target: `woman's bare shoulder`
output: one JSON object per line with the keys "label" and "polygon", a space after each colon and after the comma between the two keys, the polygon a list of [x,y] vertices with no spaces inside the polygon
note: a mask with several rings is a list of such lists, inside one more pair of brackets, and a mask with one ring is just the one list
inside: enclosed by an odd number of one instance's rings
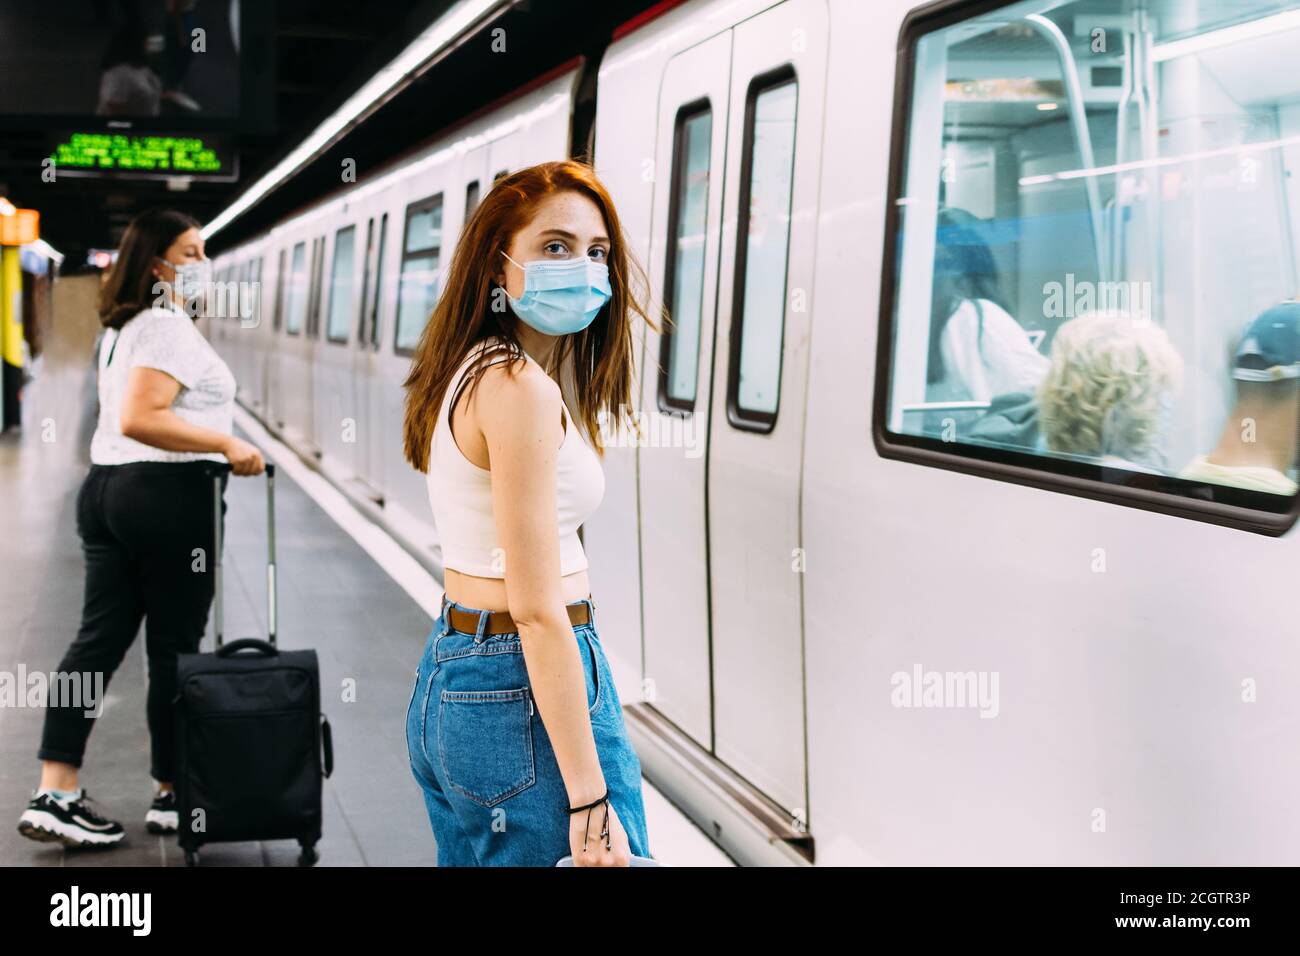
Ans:
{"label": "woman's bare shoulder", "polygon": [[558,384],[535,363],[525,360],[521,362],[496,361],[483,370],[475,409],[483,424],[495,423],[509,425],[511,430],[530,431],[537,429],[553,428],[561,411],[562,398]]}

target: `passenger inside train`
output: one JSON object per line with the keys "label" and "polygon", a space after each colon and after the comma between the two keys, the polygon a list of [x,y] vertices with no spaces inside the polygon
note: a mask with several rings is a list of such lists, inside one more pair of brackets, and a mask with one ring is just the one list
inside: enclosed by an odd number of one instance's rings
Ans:
{"label": "passenger inside train", "polygon": [[1034,347],[1020,323],[1012,316],[1007,298],[1001,287],[998,264],[984,236],[982,220],[962,208],[950,207],[939,210],[936,236],[927,373],[927,400],[940,402],[970,400],[986,402],[999,395],[1032,392],[1046,373],[1049,360]]}
{"label": "passenger inside train", "polygon": [[1182,360],[1163,329],[1149,320],[1125,313],[1091,313],[1071,319],[1059,328],[1053,343],[1050,367],[1038,391],[1039,417],[1045,449],[1054,453],[1079,456],[1129,470],[1158,473],[1163,471],[1171,400],[1181,380]]}
{"label": "passenger inside train", "polygon": [[1236,386],[1236,401],[1226,420],[1218,443],[1210,452],[1195,457],[1181,472],[1181,477],[1284,495],[1296,495],[1297,483],[1293,476],[1296,464],[1298,413],[1300,406],[1300,301],[1288,301],[1269,308],[1251,323],[1238,348],[1231,374]]}

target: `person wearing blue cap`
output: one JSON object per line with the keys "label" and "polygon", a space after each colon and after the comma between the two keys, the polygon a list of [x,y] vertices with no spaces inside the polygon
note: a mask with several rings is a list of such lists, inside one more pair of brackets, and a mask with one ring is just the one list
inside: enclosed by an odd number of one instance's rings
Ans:
{"label": "person wearing blue cap", "polygon": [[1236,403],[1225,424],[1218,445],[1206,455],[1197,456],[1182,471],[1180,477],[1283,495],[1295,495],[1298,483],[1286,474],[1296,464],[1298,411],[1300,404],[1300,301],[1291,300],[1269,308],[1251,323],[1237,350],[1232,374],[1237,386]]}

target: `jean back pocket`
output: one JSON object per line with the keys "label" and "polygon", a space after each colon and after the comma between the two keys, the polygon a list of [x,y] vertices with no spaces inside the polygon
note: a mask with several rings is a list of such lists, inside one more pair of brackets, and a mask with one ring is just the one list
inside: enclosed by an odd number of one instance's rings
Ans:
{"label": "jean back pocket", "polygon": [[531,721],[533,709],[529,688],[518,689],[483,691],[442,691],[440,696],[438,730],[439,756],[448,785],[466,798],[484,807],[492,807],[536,783]]}

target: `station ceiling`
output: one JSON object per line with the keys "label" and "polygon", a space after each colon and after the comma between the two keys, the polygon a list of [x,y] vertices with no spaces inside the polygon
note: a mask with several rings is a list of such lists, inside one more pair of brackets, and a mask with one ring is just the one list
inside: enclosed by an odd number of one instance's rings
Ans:
{"label": "station ceiling", "polygon": [[[65,254],[64,273],[81,268],[89,249],[115,247],[128,221],[142,209],[160,205],[178,207],[205,223],[222,210],[248,185],[272,167],[454,3],[445,0],[258,0],[256,36],[245,30],[242,56],[257,56],[265,70],[257,87],[272,103],[256,100],[260,129],[215,133],[228,138],[238,157],[238,178],[230,183],[192,179],[183,191],[164,180],[42,176],[53,142],[70,128],[66,119],[36,115],[24,102],[21,114],[0,110],[0,192],[18,206],[40,211],[42,237]],[[434,137],[448,125],[575,56],[599,54],[616,26],[656,5],[649,0],[517,0],[489,27],[455,50],[210,241],[209,255],[261,230],[305,204],[341,187],[340,164],[345,157],[355,160],[358,177]],[[0,29],[45,30],[44,24],[16,22],[28,8],[16,4],[0,15]],[[493,52],[488,28],[503,28],[508,55]]]}

